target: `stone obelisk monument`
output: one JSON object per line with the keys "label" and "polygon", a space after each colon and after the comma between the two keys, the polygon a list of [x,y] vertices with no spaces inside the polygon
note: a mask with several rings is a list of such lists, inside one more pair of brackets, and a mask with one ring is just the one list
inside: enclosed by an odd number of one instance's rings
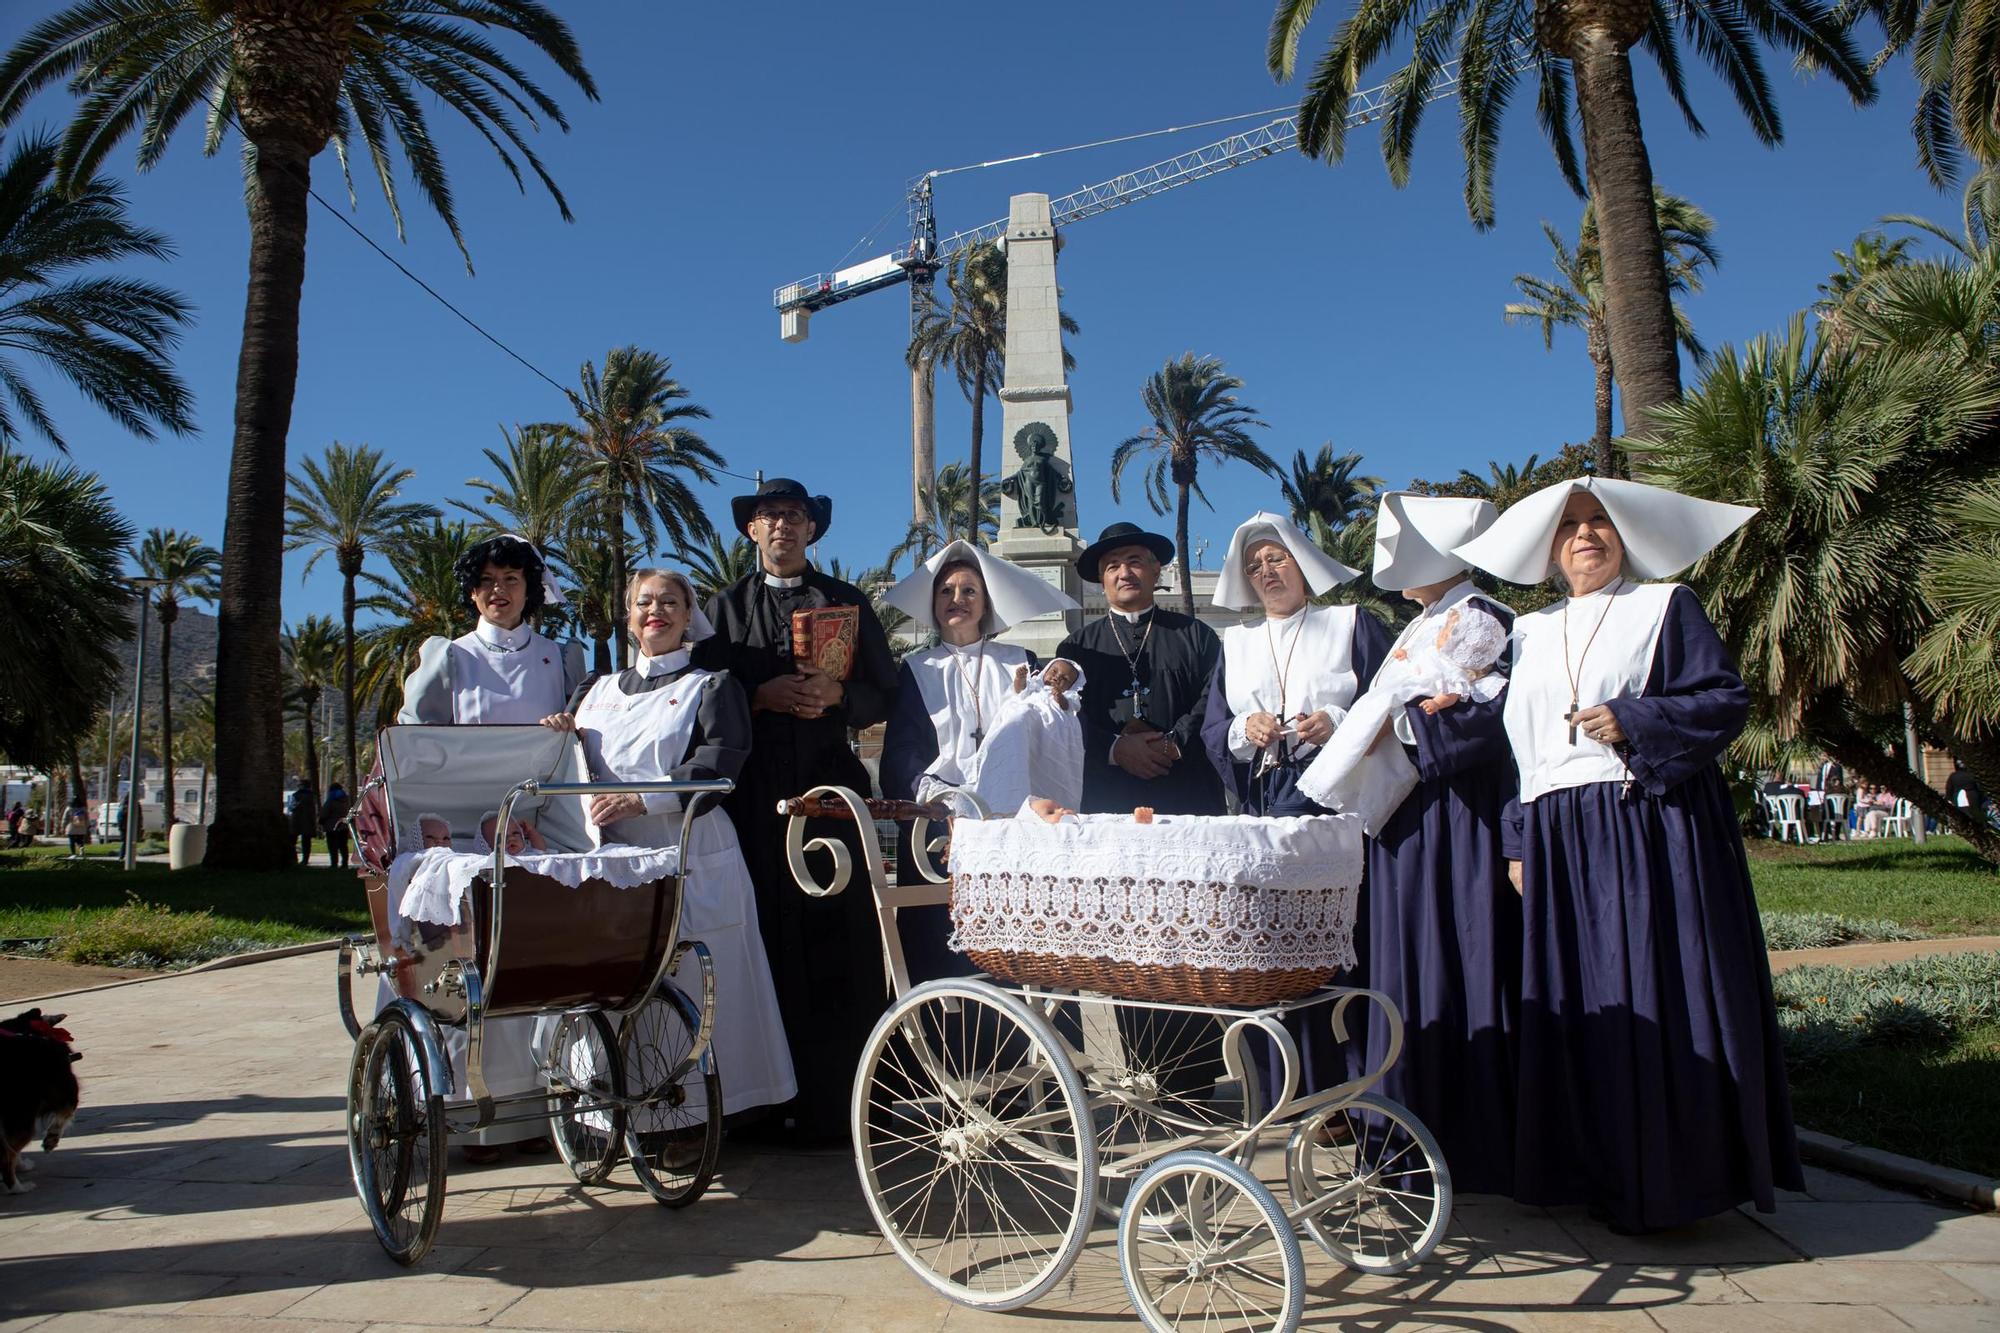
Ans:
{"label": "stone obelisk monument", "polygon": [[[1002,433],[991,447],[1004,483],[995,553],[1031,571],[1082,602],[1081,589],[1072,563],[1080,547],[1069,424],[1071,398],[1063,362],[1056,263],[1059,244],[1045,193],[1013,196],[1006,239],[1008,286]],[[1046,661],[1070,631],[1080,626],[1079,613],[1044,615],[1011,627],[1001,639],[1025,646]]]}

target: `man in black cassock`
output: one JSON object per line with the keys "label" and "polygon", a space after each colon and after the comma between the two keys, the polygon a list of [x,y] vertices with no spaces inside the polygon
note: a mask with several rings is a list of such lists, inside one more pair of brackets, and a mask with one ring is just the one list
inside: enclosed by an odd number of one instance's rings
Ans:
{"label": "man in black cassock", "polygon": [[[773,1126],[801,1141],[820,1144],[847,1136],[850,1089],[867,1036],[886,1005],[881,943],[868,885],[857,882],[833,898],[808,898],[790,871],[784,852],[785,817],[776,813],[777,802],[823,784],[846,786],[865,796],[871,793],[870,777],[850,744],[849,733],[885,720],[896,693],[896,671],[885,633],[862,591],[809,567],[805,551],[830,525],[832,502],[790,479],[774,478],[731,502],[736,524],[759,549],[759,569],[714,595],[705,609],[717,632],[694,648],[697,665],[731,672],[751,699],[753,744],[727,805],[755,888],[759,918],[800,1091]],[[842,604],[861,608],[853,672],[844,683],[792,658],[792,612]],[[836,837],[849,844],[856,867],[863,864],[856,827],[847,821],[814,821],[806,837]],[[823,883],[831,876],[828,859],[817,852],[811,860]]]}
{"label": "man in black cassock", "polygon": [[[1079,576],[1104,587],[1109,613],[1065,639],[1057,655],[1077,663],[1085,673],[1080,712],[1084,735],[1083,813],[1128,813],[1145,805],[1162,814],[1219,815],[1227,812],[1223,787],[1199,736],[1209,689],[1221,652],[1218,634],[1194,618],[1154,605],[1161,569],[1176,551],[1172,540],[1120,521],[1107,527],[1076,559]],[[1195,1102],[1206,1101],[1222,1068],[1218,1026],[1209,1018],[1122,1007],[1117,1012],[1125,1058],[1133,1072],[1151,1073],[1167,1095]]]}
{"label": "man in black cassock", "polygon": [[1097,813],[1126,812],[1147,805],[1160,813],[1214,815],[1226,813],[1222,782],[1205,753],[1200,733],[1208,691],[1221,651],[1217,633],[1194,618],[1154,605],[1162,565],[1174,555],[1173,541],[1126,522],[1113,523],[1075,561],[1082,579],[1103,585],[1110,613],[1067,638],[1058,653],[1082,666],[1085,680],[1080,711],[1086,745],[1082,811]]}

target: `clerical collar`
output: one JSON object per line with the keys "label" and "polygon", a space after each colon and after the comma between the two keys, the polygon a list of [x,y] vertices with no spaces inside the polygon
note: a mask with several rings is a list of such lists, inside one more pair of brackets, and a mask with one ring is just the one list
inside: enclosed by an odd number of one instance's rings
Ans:
{"label": "clerical collar", "polygon": [[1156,606],[1150,606],[1139,612],[1129,612],[1113,607],[1106,607],[1110,614],[1118,616],[1129,624],[1136,625],[1155,610]]}
{"label": "clerical collar", "polygon": [[1300,619],[1311,609],[1311,603],[1307,602],[1293,612],[1282,616],[1267,616],[1267,624],[1288,625]]}
{"label": "clerical collar", "polygon": [[656,657],[648,656],[642,651],[638,653],[635,669],[642,678],[654,678],[673,674],[689,667],[692,647],[684,646]]}
{"label": "clerical collar", "polygon": [[782,589],[791,589],[801,587],[804,581],[804,574],[787,577],[773,574],[765,570],[763,577],[765,584],[770,587]]}
{"label": "clerical collar", "polygon": [[512,629],[504,629],[482,619],[475,625],[474,634],[484,648],[500,652],[517,652],[527,647],[534,636],[534,630],[525,620]]}

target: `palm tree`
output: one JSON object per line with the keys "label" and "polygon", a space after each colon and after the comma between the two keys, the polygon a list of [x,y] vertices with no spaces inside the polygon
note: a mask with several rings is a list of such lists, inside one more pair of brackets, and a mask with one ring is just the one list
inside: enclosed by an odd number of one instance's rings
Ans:
{"label": "palm tree", "polygon": [[501,427],[505,453],[488,448],[481,451],[492,469],[493,479],[474,477],[465,484],[479,495],[482,504],[453,499],[448,503],[475,519],[481,537],[510,531],[534,544],[546,560],[562,563],[584,493],[585,479],[582,461],[569,443],[536,426],[521,426],[511,432]]}
{"label": "palm tree", "polygon": [[611,644],[621,632],[626,618],[623,594],[617,590],[618,580],[638,562],[638,548],[629,533],[621,535],[616,547],[593,537],[571,543],[570,571],[573,587],[568,606],[582,635],[593,642],[593,670],[602,673],[614,670]]}
{"label": "palm tree", "polygon": [[388,617],[360,634],[356,649],[361,671],[356,697],[374,705],[378,727],[393,719],[400,706],[402,681],[414,669],[422,643],[430,637],[454,638],[471,630],[474,615],[466,603],[456,574],[456,562],[471,542],[467,524],[461,520],[448,521],[435,516],[403,533],[384,549],[390,576],[366,572],[360,577],[376,591],[358,601],[359,610]]}
{"label": "palm tree", "polygon": [[1949,4],[1928,0],[1841,0],[1840,15],[1850,25],[1867,16],[1876,18],[1884,29],[1885,43],[1870,63],[1876,69],[1907,48],[1911,53],[1911,66],[1918,85],[1917,105],[1910,121],[1919,164],[1940,190],[1957,179],[1964,149],[1989,168],[2000,161],[2000,88],[1991,56],[1995,20],[2000,16],[1988,0],[1967,4]]}
{"label": "palm tree", "polygon": [[601,540],[612,549],[611,603],[622,610],[614,617],[619,661],[625,660],[627,635],[622,609],[629,562],[623,538],[629,519],[648,549],[657,549],[662,535],[677,550],[706,538],[713,529],[687,478],[709,484],[727,460],[682,422],[709,418],[707,409],[689,401],[688,390],[673,376],[669,358],[629,345],[608,351],[602,374],[587,360],[581,370],[581,392],[570,394],[578,419],[573,423],[546,423],[538,428],[572,449],[582,460],[582,495],[587,498],[601,523]]}
{"label": "palm tree", "polygon": [[745,537],[740,535],[725,543],[719,534],[711,533],[703,546],[684,548],[678,553],[694,582],[697,594],[705,601],[758,568],[758,558],[755,546]]}
{"label": "palm tree", "polygon": [[1979,517],[1947,499],[1986,496],[2000,481],[1993,425],[2000,407],[2000,262],[1972,267],[1920,264],[1882,276],[1869,303],[1854,312],[1851,344],[1839,347],[1810,334],[1803,313],[1782,334],[1717,353],[1701,385],[1660,415],[1661,433],[1634,461],[1640,476],[1696,495],[1758,505],[1759,517],[1694,569],[1693,580],[1749,685],[1757,711],[1780,740],[1801,739],[1963,834],[1989,859],[2000,863],[2000,834],[1945,801],[1879,742],[1909,708],[1918,728],[1964,759],[1982,779],[2000,776],[2000,742],[1968,699],[2000,694],[1991,641],[1970,638],[1986,625],[1976,607],[1991,603],[1991,565],[1980,565]]}
{"label": "palm tree", "polygon": [[[1821,0],[1686,0],[1672,7],[1646,0],[1502,0],[1471,6],[1451,0],[1388,0],[1358,6],[1337,28],[1309,79],[1299,112],[1299,148],[1309,155],[1337,162],[1344,153],[1351,99],[1391,43],[1411,37],[1412,59],[1389,79],[1381,148],[1393,182],[1406,184],[1420,121],[1430,100],[1457,78],[1468,212],[1481,230],[1494,221],[1493,178],[1502,114],[1516,89],[1521,52],[1529,49],[1538,78],[1537,116],[1569,185],[1598,205],[1611,362],[1618,367],[1626,435],[1644,431],[1647,409],[1678,397],[1680,385],[1671,289],[1655,207],[1652,168],[1641,129],[1630,52],[1643,46],[1657,63],[1670,95],[1693,131],[1702,132],[1688,98],[1680,47],[1683,36],[1722,79],[1764,144],[1781,142],[1782,127],[1758,37],[1792,54],[1799,63],[1831,73],[1859,104],[1875,97],[1875,81],[1841,21]],[[1278,0],[1269,34],[1266,65],[1280,82],[1293,77],[1301,38],[1318,0]],[[1572,94],[1583,141],[1581,158],[1571,132]]]}
{"label": "palm tree", "polygon": [[0,749],[11,761],[50,769],[69,761],[79,742],[90,735],[105,700],[116,691],[124,670],[116,646],[133,636],[135,618],[129,587],[122,581],[125,553],[134,536],[98,477],[63,463],[37,463],[0,445],[0,606],[0,681]]}
{"label": "palm tree", "polygon": [[[980,243],[955,255],[943,275],[950,302],[942,307],[933,301],[920,317],[907,351],[908,365],[921,371],[940,364],[951,370],[971,408],[971,431],[966,475],[980,478],[983,493],[984,412],[987,397],[998,390],[1004,379],[1007,312],[1007,273],[1005,251],[996,243]],[[965,506],[963,536],[976,544],[983,544],[970,487],[960,499]],[[1080,330],[1073,317],[1060,315],[1061,332],[1072,335]],[[1065,369],[1074,369],[1075,359],[1065,346],[1063,357]]]}
{"label": "palm tree", "polygon": [[380,550],[401,537],[411,525],[435,518],[439,511],[427,504],[398,501],[402,488],[415,474],[412,469],[394,467],[380,451],[369,445],[348,446],[336,441],[327,447],[323,464],[309,457],[302,464],[303,475],[288,474],[286,551],[314,548],[301,574],[308,575],[321,556],[331,551],[343,580],[342,623],[343,628],[342,687],[345,733],[345,776],[350,783],[358,781],[355,700],[355,639],[356,589],[369,549]]}
{"label": "palm tree", "polygon": [[151,591],[160,626],[161,763],[166,777],[163,807],[164,825],[171,826],[175,821],[175,776],[172,701],[172,631],[183,599],[212,602],[219,590],[215,578],[221,563],[220,553],[192,534],[170,529],[151,528],[135,555],[143,575],[161,582]]}
{"label": "palm tree", "polygon": [[218,751],[219,809],[207,864],[277,869],[290,862],[289,837],[274,796],[283,789],[280,643],[286,444],[296,383],[312,160],[333,142],[343,172],[353,159],[368,161],[401,229],[393,160],[399,145],[416,189],[466,252],[444,164],[422,92],[468,120],[520,185],[524,163],[569,218],[568,206],[524,134],[545,120],[567,131],[562,110],[488,34],[510,32],[547,57],[593,101],[597,93],[568,26],[543,0],[375,0],[371,3],[312,3],[307,0],[77,0],[29,29],[0,60],[0,129],[15,121],[44,89],[63,84],[81,100],[57,153],[55,185],[74,192],[125,139],[136,135],[141,170],[162,159],[176,130],[198,111],[205,153],[217,153],[233,128],[245,139],[245,196],[250,225],[250,261],[238,372],[218,615],[217,704],[227,718]]}
{"label": "palm tree", "polygon": [[[940,469],[930,483],[922,487],[924,502],[920,507],[921,517],[911,523],[901,542],[889,552],[884,568],[891,569],[907,555],[920,564],[952,541],[951,516],[965,513],[970,505],[970,468],[965,464],[951,463]],[[983,482],[979,518],[980,544],[998,532],[1001,484],[995,480]]]}
{"label": "palm tree", "polygon": [[1968,181],[1963,194],[1962,232],[1955,235],[1936,222],[1918,216],[1905,214],[1890,215],[1880,220],[1885,223],[1909,226],[1945,243],[1962,259],[1974,261],[1995,244],[1996,224],[2000,224],[2000,167],[1987,167]]}
{"label": "palm tree", "polygon": [[[1813,304],[1813,311],[1819,318],[1823,335],[1838,345],[1846,341],[1848,316],[1854,308],[1870,299],[1874,285],[1880,275],[1900,267],[1911,261],[1915,237],[1899,237],[1892,241],[1879,232],[1870,231],[1857,236],[1850,251],[1833,251],[1837,269],[1818,288],[1822,298]],[[1919,221],[1924,227],[1936,225]]]}
{"label": "palm tree", "polygon": [[[1111,461],[1112,497],[1119,501],[1125,466],[1138,457],[1151,456],[1144,468],[1144,493],[1155,514],[1164,514],[1174,507],[1183,611],[1191,617],[1195,612],[1189,557],[1189,494],[1210,505],[1199,483],[1199,466],[1204,458],[1216,464],[1234,460],[1250,464],[1268,476],[1280,476],[1281,468],[1251,439],[1250,430],[1267,425],[1234,396],[1243,381],[1225,372],[1220,359],[1188,353],[1169,361],[1149,378],[1141,397],[1152,424],[1116,446]],[[1178,498],[1170,498],[1170,482]]]}
{"label": "palm tree", "polygon": [[329,617],[309,614],[298,627],[286,630],[283,646],[290,679],[289,697],[297,705],[302,718],[304,745],[304,771],[316,791],[323,790],[315,744],[314,717],[324,690],[333,683],[336,666],[348,657],[340,627]]}
{"label": "palm tree", "polygon": [[[154,439],[156,424],[182,436],[193,431],[191,395],[174,370],[169,356],[193,310],[180,296],[164,287],[118,276],[74,276],[78,271],[135,257],[170,259],[174,251],[163,234],[135,226],[128,220],[124,192],[116,183],[90,175],[61,190],[50,187],[59,154],[55,138],[37,133],[17,143],[0,172],[0,350],[26,352],[67,379],[77,391],[141,438]],[[0,354],[0,445],[19,441],[25,426],[65,454],[69,445],[15,359]]]}
{"label": "palm tree", "polygon": [[216,721],[212,694],[202,693],[190,699],[179,725],[175,740],[180,756],[201,766],[202,772],[196,823],[206,823],[208,800],[216,737]]}
{"label": "palm tree", "polygon": [[[1539,323],[1547,349],[1558,326],[1581,330],[1594,372],[1596,425],[1593,440],[1600,475],[1616,476],[1612,414],[1614,369],[1605,293],[1603,254],[1594,204],[1586,204],[1573,250],[1554,227],[1545,221],[1541,225],[1554,253],[1556,275],[1550,278],[1518,273],[1512,281],[1525,299],[1503,307],[1506,322]],[[1713,241],[1714,219],[1687,199],[1655,186],[1654,201],[1669,292],[1675,297],[1701,291],[1705,271],[1720,264],[1720,254]],[[1706,353],[1685,310],[1676,299],[1671,309],[1678,345],[1697,361]]]}
{"label": "palm tree", "polygon": [[1335,535],[1373,510],[1375,492],[1385,483],[1382,477],[1358,474],[1363,458],[1355,451],[1336,456],[1330,442],[1326,442],[1310,460],[1303,450],[1295,450],[1288,477],[1280,477],[1280,490],[1295,523],[1307,528],[1315,518]]}

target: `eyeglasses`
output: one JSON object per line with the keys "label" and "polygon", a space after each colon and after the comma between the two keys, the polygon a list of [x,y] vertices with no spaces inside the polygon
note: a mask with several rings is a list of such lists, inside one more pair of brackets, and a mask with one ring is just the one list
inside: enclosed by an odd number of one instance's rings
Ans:
{"label": "eyeglasses", "polygon": [[658,595],[642,594],[633,599],[635,608],[644,610],[657,606],[663,610],[680,608],[683,604],[683,599],[673,594]]}
{"label": "eyeglasses", "polygon": [[1257,560],[1247,560],[1245,564],[1247,573],[1253,576],[1269,572],[1280,571],[1292,563],[1290,555],[1274,553]]}
{"label": "eyeglasses", "polygon": [[806,513],[802,510],[794,508],[785,509],[759,509],[754,512],[753,518],[772,526],[784,525],[793,526],[803,526],[809,521]]}

